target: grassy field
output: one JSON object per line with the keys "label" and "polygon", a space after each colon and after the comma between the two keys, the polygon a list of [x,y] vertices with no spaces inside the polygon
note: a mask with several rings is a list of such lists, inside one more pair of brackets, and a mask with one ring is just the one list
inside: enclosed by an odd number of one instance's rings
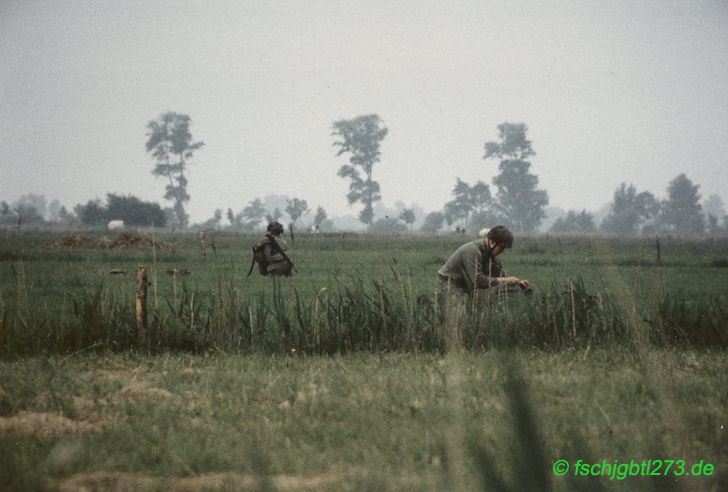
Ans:
{"label": "grassy field", "polygon": [[[209,250],[204,260],[193,234],[158,234],[158,239],[178,244],[177,252],[131,251],[51,250],[43,248],[61,237],[58,233],[0,231],[0,350],[5,354],[68,353],[89,348],[206,351],[286,353],[291,350],[312,354],[331,354],[363,350],[442,350],[435,295],[436,272],[453,249],[469,238],[462,236],[424,236],[378,237],[350,234],[299,236],[291,251],[299,274],[279,282],[257,275],[246,277],[255,237],[219,233],[215,238],[216,254]],[[533,281],[536,301],[487,314],[470,312],[463,322],[466,347],[477,348],[516,344],[526,347],[557,348],[603,344],[616,339],[629,343],[636,331],[659,345],[728,346],[722,323],[728,315],[728,239],[681,240],[661,238],[661,262],[656,262],[654,239],[626,239],[533,237],[520,239],[503,258],[507,272]],[[138,347],[134,318],[135,268],[142,263],[150,268],[149,331],[144,347]],[[186,269],[190,275],[167,275],[170,269]],[[112,269],[126,271],[127,275],[109,275]]]}
{"label": "grassy field", "polygon": [[[477,308],[471,305],[457,322],[461,337],[457,345],[448,344],[435,295],[435,272],[466,236],[415,236],[375,237],[351,234],[297,237],[291,249],[299,274],[277,282],[256,275],[246,277],[255,236],[217,233],[205,260],[194,234],[155,233],[155,239],[177,244],[177,251],[46,250],[46,246],[64,236],[60,232],[0,232],[0,489],[249,490],[548,490],[723,490],[726,486],[728,406],[725,320],[728,316],[728,240],[660,238],[661,258],[657,262],[655,239],[521,237],[502,258],[507,273],[532,280],[535,296]],[[669,459],[713,463],[717,471],[708,477],[555,477],[551,466],[556,459],[588,462]],[[149,330],[144,344],[137,343],[134,310],[136,266],[150,267]],[[190,270],[190,275],[167,275],[172,268]],[[125,270],[127,275],[110,275],[112,269]]]}
{"label": "grassy field", "polygon": [[[553,353],[527,351],[450,354],[446,356],[403,354],[360,354],[343,357],[211,356],[168,355],[154,356],[110,355],[21,359],[0,365],[2,380],[2,488],[9,490],[32,488],[157,490],[201,489],[424,490],[608,490],[633,489],[718,490],[728,462],[726,423],[728,364],[723,352],[648,351],[643,353],[597,350]],[[702,461],[716,465],[719,473],[710,477],[626,478],[621,481],[607,478],[554,477],[550,468],[556,459],[581,459],[589,463],[655,459],[681,459],[690,464]]]}

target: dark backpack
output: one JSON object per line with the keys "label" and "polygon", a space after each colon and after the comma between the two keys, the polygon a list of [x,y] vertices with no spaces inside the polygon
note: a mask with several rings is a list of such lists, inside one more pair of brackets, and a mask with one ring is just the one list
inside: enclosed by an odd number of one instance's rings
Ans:
{"label": "dark backpack", "polygon": [[268,243],[264,240],[261,240],[253,245],[252,250],[253,256],[248,276],[250,276],[254,267],[255,263],[258,263],[259,273],[264,276],[268,275],[267,274],[267,268],[269,264],[265,254],[265,248]]}
{"label": "dark backpack", "polygon": [[277,249],[276,245],[272,243],[268,235],[266,236],[252,246],[253,257],[248,275],[250,276],[256,262],[258,264],[259,272],[262,276],[267,276],[269,263],[265,253],[265,248],[268,247],[272,248],[270,255],[276,254]]}

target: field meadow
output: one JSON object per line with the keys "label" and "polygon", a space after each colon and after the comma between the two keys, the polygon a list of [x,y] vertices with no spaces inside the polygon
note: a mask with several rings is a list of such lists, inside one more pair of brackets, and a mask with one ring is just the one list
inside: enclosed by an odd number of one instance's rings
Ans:
{"label": "field meadow", "polygon": [[[659,262],[655,238],[520,236],[502,258],[506,273],[531,280],[534,295],[470,301],[457,317],[443,318],[436,290],[436,272],[453,250],[473,236],[373,236],[343,233],[287,237],[298,274],[282,280],[247,274],[255,235],[208,232],[204,257],[194,232],[142,231],[156,241],[174,244],[177,249],[125,250],[48,249],[69,232],[0,230],[0,489],[95,490],[484,490],[723,490],[728,488],[727,382],[728,239],[685,239],[661,237]],[[711,476],[628,477],[624,478],[555,476],[551,466],[558,459],[591,463],[665,459],[714,464]],[[136,267],[149,267],[148,330],[140,342],[135,321]],[[105,231],[81,232],[98,240]]]}

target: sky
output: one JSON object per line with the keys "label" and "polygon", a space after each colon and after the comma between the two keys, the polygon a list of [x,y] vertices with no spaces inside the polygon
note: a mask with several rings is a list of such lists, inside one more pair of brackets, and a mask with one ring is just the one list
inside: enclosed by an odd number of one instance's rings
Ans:
{"label": "sky", "polygon": [[163,199],[165,181],[150,174],[155,162],[145,149],[148,122],[169,110],[190,115],[193,140],[206,143],[188,164],[191,221],[208,220],[216,208],[239,210],[255,198],[275,193],[306,199],[311,207],[323,206],[331,215],[356,214],[362,206],[347,204],[348,181],[336,175],[346,156],[337,157],[331,126],[334,121],[376,112],[389,130],[373,172],[385,204],[414,203],[428,211],[440,210],[449,199],[457,177],[473,185],[478,179],[491,185],[499,163],[483,160],[485,142],[497,140],[497,124],[525,122],[534,151],[531,170],[549,195],[551,207],[596,210],[608,203],[621,181],[664,198],[669,181],[682,172],[698,185],[703,199],[715,193],[728,201],[728,1],[687,1],[449,1],[445,0],[287,1],[66,1],[0,0],[0,199],[11,203],[25,193],[42,194],[69,207],[114,192],[172,205]]}

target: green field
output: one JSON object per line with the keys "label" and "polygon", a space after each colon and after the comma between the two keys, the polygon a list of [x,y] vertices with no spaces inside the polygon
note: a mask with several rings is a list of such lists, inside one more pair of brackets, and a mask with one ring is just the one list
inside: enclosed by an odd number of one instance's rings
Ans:
{"label": "green field", "polygon": [[[652,489],[719,490],[726,485],[728,406],[725,320],[728,316],[728,240],[660,238],[661,258],[657,262],[655,238],[632,239],[520,237],[502,259],[507,273],[531,280],[535,296],[468,308],[458,325],[463,337],[457,347],[447,343],[435,296],[435,272],[466,236],[298,235],[290,251],[299,274],[276,282],[256,274],[246,277],[255,236],[217,233],[205,259],[193,233],[155,233],[155,239],[176,243],[177,251],[109,251],[44,249],[64,235],[57,232],[0,230],[0,489],[130,489],[491,490],[591,490]],[[669,459],[712,463],[717,471],[709,477],[625,478],[554,477],[551,463],[560,458],[588,462]],[[149,327],[141,345],[134,320],[135,270],[138,265],[149,266]],[[172,268],[190,270],[190,275],[168,275]],[[110,275],[112,268],[129,273]]]}
{"label": "green field", "polygon": [[[352,234],[299,236],[291,251],[299,273],[294,277],[276,282],[260,275],[246,276],[255,237],[219,233],[214,238],[216,247],[203,258],[194,234],[158,234],[156,239],[178,244],[178,251],[50,250],[43,248],[61,237],[59,233],[3,233],[0,260],[0,350],[5,355],[27,355],[95,349],[205,352],[212,350],[240,353],[280,353],[333,354],[369,350],[443,351],[436,292],[436,271],[459,244],[470,239],[463,236],[420,236],[380,237]],[[654,239],[627,239],[534,237],[521,239],[504,257],[506,272],[531,280],[536,292],[531,301],[482,311],[470,309],[461,324],[465,348],[482,349],[515,345],[548,349],[631,342],[643,336],[656,346],[728,346],[722,324],[728,315],[728,239],[679,240],[662,237],[660,263],[656,258]],[[148,333],[140,347],[135,321],[135,272],[138,265],[149,266]],[[190,271],[190,275],[168,275],[171,269]],[[111,270],[126,271],[127,275],[110,275]]]}

